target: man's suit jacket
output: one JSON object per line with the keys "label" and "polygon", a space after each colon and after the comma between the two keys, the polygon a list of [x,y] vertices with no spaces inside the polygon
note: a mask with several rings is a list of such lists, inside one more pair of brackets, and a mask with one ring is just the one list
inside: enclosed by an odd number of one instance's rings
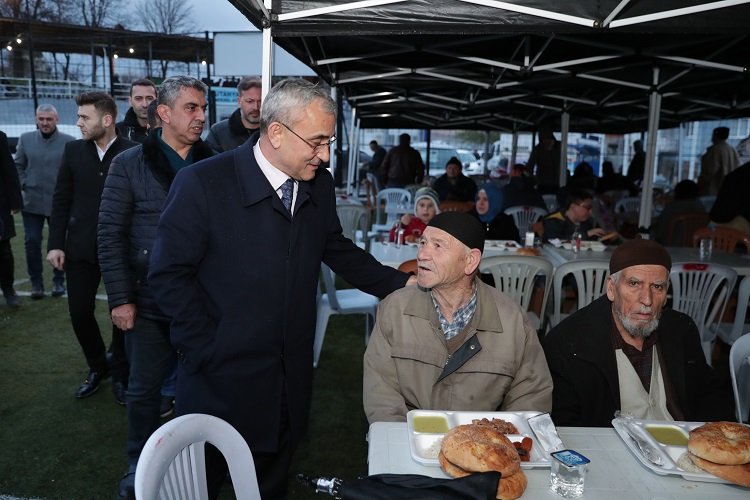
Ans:
{"label": "man's suit jacket", "polygon": [[216,415],[236,427],[254,451],[272,452],[277,449],[283,396],[287,399],[291,443],[299,442],[306,429],[311,397],[313,346],[320,265],[322,261],[353,285],[382,297],[405,284],[407,275],[383,266],[343,236],[336,210],[332,176],[323,168],[311,182],[300,182],[293,219],[256,163],[250,142],[239,147],[181,170],[175,178],[166,201],[155,240],[148,279],[159,307],[171,318],[171,339],[179,358],[177,401],[177,413],[201,412]]}
{"label": "man's suit jacket", "polygon": [[84,261],[97,264],[96,238],[98,217],[101,195],[110,164],[113,158],[121,152],[139,144],[118,136],[100,161],[95,144],[93,140],[76,140],[66,144],[61,166],[58,175],[54,193],[49,227],[48,250],[59,249],[65,251],[67,261]]}

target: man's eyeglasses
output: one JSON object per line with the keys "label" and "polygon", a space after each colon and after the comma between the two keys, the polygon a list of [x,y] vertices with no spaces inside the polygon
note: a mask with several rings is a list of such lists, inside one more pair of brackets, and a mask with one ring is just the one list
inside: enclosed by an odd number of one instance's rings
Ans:
{"label": "man's eyeglasses", "polygon": [[593,209],[593,206],[591,205],[587,205],[579,203],[576,203],[574,204],[584,209],[589,211]]}
{"label": "man's eyeglasses", "polygon": [[328,142],[316,144],[314,144],[305,139],[298,134],[288,126],[285,124],[280,122],[284,127],[297,137],[308,145],[313,151],[313,153],[317,153],[323,148],[327,148],[336,141],[336,137],[334,136],[329,139]]}

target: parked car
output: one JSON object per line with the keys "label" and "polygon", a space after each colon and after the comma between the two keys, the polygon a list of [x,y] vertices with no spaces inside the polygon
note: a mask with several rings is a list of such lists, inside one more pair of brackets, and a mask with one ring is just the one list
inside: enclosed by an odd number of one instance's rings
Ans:
{"label": "parked car", "polygon": [[458,149],[459,157],[462,163],[464,175],[470,176],[471,175],[480,175],[484,174],[484,168],[482,160],[477,160],[474,154],[470,150],[464,149]]}
{"label": "parked car", "polygon": [[[454,148],[442,143],[431,143],[430,148],[429,177],[436,178],[444,174],[447,162],[453,157],[460,158],[460,153]],[[427,147],[426,143],[422,142],[417,142],[410,145],[419,152],[426,167],[427,167],[426,155]],[[427,171],[424,176],[428,176]]]}

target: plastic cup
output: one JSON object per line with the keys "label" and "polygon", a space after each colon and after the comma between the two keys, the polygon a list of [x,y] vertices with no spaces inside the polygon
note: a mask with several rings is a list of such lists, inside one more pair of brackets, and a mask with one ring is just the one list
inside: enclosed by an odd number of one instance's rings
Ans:
{"label": "plastic cup", "polygon": [[699,258],[702,260],[706,260],[710,259],[712,255],[713,245],[713,241],[710,237],[706,237],[699,240]]}

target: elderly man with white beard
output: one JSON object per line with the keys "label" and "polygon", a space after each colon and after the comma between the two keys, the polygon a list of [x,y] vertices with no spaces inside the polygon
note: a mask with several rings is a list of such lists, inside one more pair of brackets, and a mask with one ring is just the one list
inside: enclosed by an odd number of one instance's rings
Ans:
{"label": "elderly man with white beard", "polygon": [[610,427],[615,411],[620,410],[641,419],[694,421],[733,420],[733,401],[729,384],[718,376],[706,362],[701,346],[698,328],[689,316],[665,307],[669,285],[670,255],[660,244],[649,240],[631,240],[619,246],[612,254],[606,295],[568,317],[549,332],[542,342],[554,383],[552,418],[557,425]]}

